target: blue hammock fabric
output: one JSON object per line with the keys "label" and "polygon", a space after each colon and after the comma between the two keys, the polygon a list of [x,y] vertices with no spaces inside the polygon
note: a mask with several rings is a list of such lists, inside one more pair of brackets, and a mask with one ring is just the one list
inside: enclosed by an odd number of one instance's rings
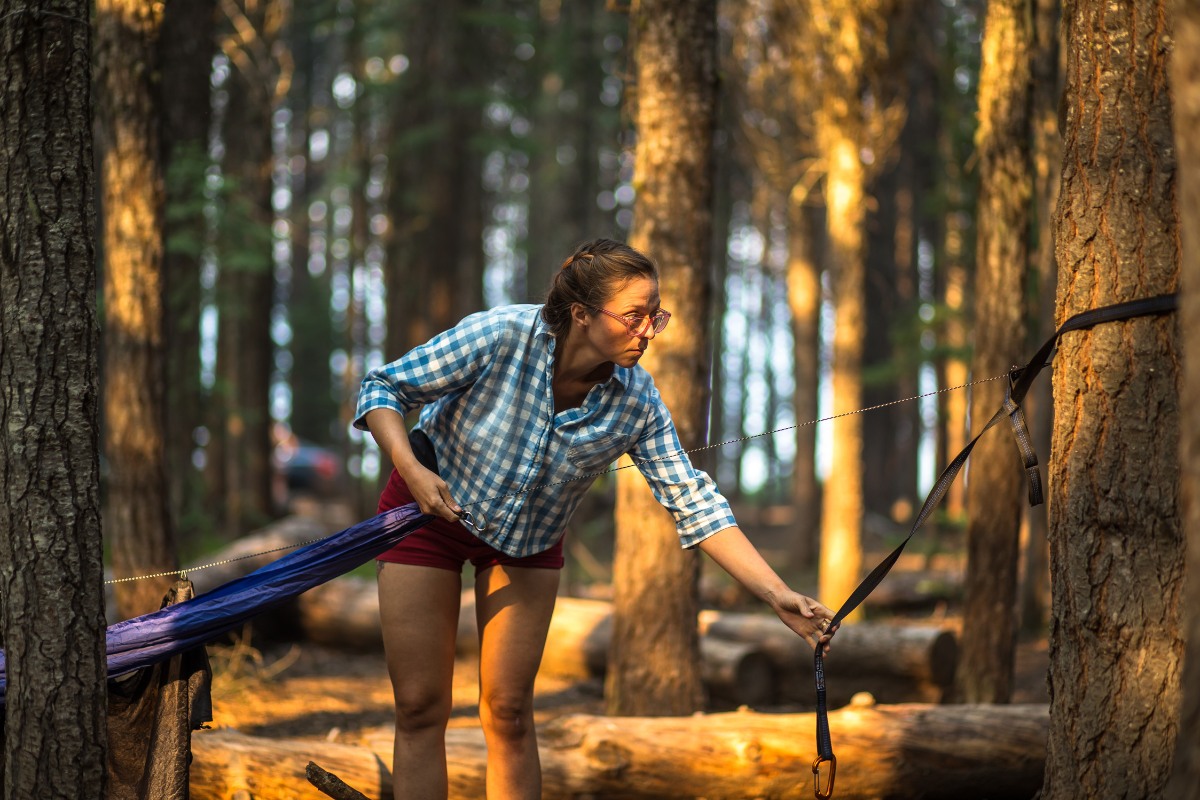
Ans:
{"label": "blue hammock fabric", "polygon": [[[193,599],[108,626],[106,633],[108,677],[113,678],[151,665],[208,642],[233,629],[253,616],[363,564],[435,518],[421,513],[415,503],[392,509],[288,554],[269,564]],[[0,710],[4,707],[6,692],[6,663],[4,653],[0,650]]]}

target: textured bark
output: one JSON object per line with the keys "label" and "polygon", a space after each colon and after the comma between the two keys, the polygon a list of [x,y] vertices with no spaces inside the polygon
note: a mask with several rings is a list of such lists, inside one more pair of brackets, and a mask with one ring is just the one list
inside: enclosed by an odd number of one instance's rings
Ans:
{"label": "textured bark", "polygon": [[1182,343],[1185,354],[1181,395],[1181,494],[1187,540],[1186,587],[1183,620],[1183,636],[1187,643],[1182,674],[1182,702],[1171,776],[1164,795],[1171,800],[1197,800],[1200,796],[1200,357],[1200,246],[1200,143],[1194,134],[1200,127],[1200,0],[1177,0],[1174,4],[1174,50],[1172,56],[1171,78],[1174,101],[1174,126],[1179,156],[1179,194],[1182,247],[1181,280],[1183,291],[1181,310]]}
{"label": "textured bark", "polygon": [[4,641],[7,690],[0,732],[7,728],[0,767],[4,799],[102,797],[105,789],[105,671],[98,443],[98,328],[96,314],[94,203],[90,93],[91,71],[89,4],[80,0],[6,5],[0,37],[0,253],[0,501],[0,640]]}
{"label": "textured bark", "polygon": [[[720,799],[806,797],[812,792],[811,742],[814,714],[758,714],[742,711],[680,718],[614,718],[570,714],[538,728],[545,800],[564,800],[585,797]],[[844,708],[830,714],[839,756],[836,796],[841,800],[915,796],[953,800],[977,796],[980,787],[987,786],[992,800],[1029,798],[1040,783],[1047,723],[1045,705],[991,706],[933,706],[913,705]],[[365,731],[362,746],[298,740],[269,740],[228,731],[208,731],[194,735],[191,795],[194,800],[240,797],[310,797],[304,766],[313,758],[370,798],[392,798],[392,779],[385,765],[391,761],[394,732],[390,728]],[[450,797],[460,800],[483,799],[486,748],[480,728],[453,727],[446,732]]]}
{"label": "textured bark", "polygon": [[[711,265],[712,140],[716,114],[716,9],[713,0],[635,0],[631,10],[637,85],[635,183],[638,190],[631,244],[658,260],[662,303],[674,313],[672,326],[651,345],[641,364],[650,371],[673,418],[684,449],[705,445],[709,394]],[[629,469],[619,472],[613,578],[615,594],[614,628],[605,693],[608,712],[625,715],[685,715],[701,708],[703,698],[697,659],[698,553],[681,551],[672,518],[656,501],[638,472]]]}
{"label": "textured bark", "polygon": [[[165,384],[163,284],[165,220],[165,193],[160,138],[158,39],[164,6],[144,0],[99,0],[96,19],[97,104],[104,257],[104,450],[108,466],[105,512],[113,570],[118,579],[168,570],[178,567],[174,534],[169,513],[165,452]],[[123,619],[157,610],[173,579],[169,577],[125,582],[116,585],[117,610]]]}
{"label": "textured bark", "polygon": [[[1055,425],[1050,476],[1050,543],[1053,595],[1050,649],[1051,728],[1044,798],[1082,797],[1157,797],[1168,778],[1178,722],[1179,672],[1183,646],[1179,619],[1183,574],[1183,541],[1178,509],[1179,359],[1175,317],[1165,316],[1118,322],[1063,336],[1054,369]],[[1073,3],[1066,14],[1067,54],[1062,184],[1057,213],[1056,249],[1059,265],[1058,320],[1097,306],[1176,290],[1179,276],[1179,240],[1175,195],[1175,157],[1166,69],[1170,40],[1163,3],[1146,0],[1117,5],[1090,1]]]}
{"label": "textured bark", "polygon": [[[1029,0],[993,0],[987,5],[979,95],[979,126],[975,135],[980,168],[973,367],[975,377],[999,376],[1022,359],[1026,344],[1024,291],[1029,267],[1030,205],[1032,190],[1029,114],[1031,99],[1030,62],[1032,36]],[[957,678],[958,699],[965,702],[1007,702],[1011,699],[1016,638],[1016,608],[1020,526],[1025,494],[1023,467],[1008,431],[1002,429],[980,440],[972,454],[969,474],[966,584],[961,655]],[[972,388],[972,419],[979,427],[1004,403],[1004,382],[992,381]]]}

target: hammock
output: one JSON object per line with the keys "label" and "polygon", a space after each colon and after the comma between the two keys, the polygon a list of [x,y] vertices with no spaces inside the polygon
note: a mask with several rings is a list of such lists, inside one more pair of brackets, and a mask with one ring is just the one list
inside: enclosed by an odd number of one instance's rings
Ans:
{"label": "hammock", "polygon": [[[106,636],[108,677],[112,678],[146,667],[203,644],[235,628],[251,617],[363,564],[434,518],[421,513],[414,503],[387,511],[282,557],[276,561],[193,599],[108,626]],[[6,692],[6,664],[4,652],[0,650],[0,711],[4,708]]]}

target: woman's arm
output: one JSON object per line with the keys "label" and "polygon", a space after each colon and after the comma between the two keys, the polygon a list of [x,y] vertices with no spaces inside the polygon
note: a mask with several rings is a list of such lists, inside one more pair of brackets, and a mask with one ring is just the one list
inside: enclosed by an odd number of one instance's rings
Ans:
{"label": "woman's arm", "polygon": [[389,408],[378,407],[369,411],[362,418],[383,453],[389,456],[393,464],[404,480],[423,513],[430,514],[452,521],[457,521],[462,510],[451,496],[447,484],[434,472],[421,465],[413,452],[403,416]]}
{"label": "woman's arm", "polygon": [[824,633],[823,624],[834,616],[834,612],[816,600],[792,591],[767,563],[739,528],[730,526],[700,542],[698,547],[748,590],[771,607],[785,624],[816,648]]}

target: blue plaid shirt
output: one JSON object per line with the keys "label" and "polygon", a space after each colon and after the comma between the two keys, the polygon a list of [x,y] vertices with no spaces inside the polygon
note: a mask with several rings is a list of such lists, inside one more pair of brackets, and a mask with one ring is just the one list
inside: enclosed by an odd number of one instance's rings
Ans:
{"label": "blue plaid shirt", "polygon": [[592,388],[581,405],[555,414],[552,388],[554,336],[541,317],[541,305],[515,305],[474,314],[398,360],[370,372],[363,381],[354,426],[366,431],[363,415],[376,408],[390,408],[403,415],[421,407],[418,426],[433,442],[441,474],[456,501],[488,526],[478,537],[515,558],[538,553],[555,545],[594,478],[626,452],[633,458],[659,501],[672,513],[684,548],[736,524],[728,503],[707,474],[693,467],[681,445],[669,413],[645,368],[615,366],[611,379]]}

